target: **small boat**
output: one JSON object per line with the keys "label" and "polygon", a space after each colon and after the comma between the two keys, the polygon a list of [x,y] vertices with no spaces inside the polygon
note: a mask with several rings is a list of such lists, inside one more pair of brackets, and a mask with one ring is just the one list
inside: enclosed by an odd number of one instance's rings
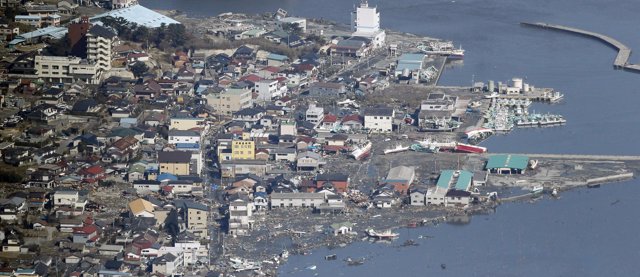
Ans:
{"label": "small boat", "polygon": [[287,259],[289,256],[289,252],[286,250],[284,250],[280,255],[281,258],[283,259]]}
{"label": "small boat", "polygon": [[367,235],[373,238],[382,239],[393,239],[398,237],[399,235],[399,233],[394,233],[390,230],[388,230],[381,232],[376,232],[376,231],[372,229],[367,229],[369,230],[366,230]]}
{"label": "small boat", "polygon": [[399,144],[394,148],[392,148],[384,150],[384,153],[385,155],[394,153],[403,152],[409,150],[410,147],[409,146],[405,147]]}
{"label": "small boat", "polygon": [[310,270],[316,270],[317,268],[317,266],[315,265],[310,265],[312,266],[308,266],[307,269]]}
{"label": "small boat", "polygon": [[370,152],[372,147],[372,143],[369,141],[363,145],[355,147],[351,152],[350,155],[356,159],[357,160],[361,160],[367,156]]}
{"label": "small boat", "polygon": [[536,168],[538,164],[538,160],[530,160],[529,165],[530,169],[534,169]]}
{"label": "small boat", "polygon": [[332,254],[330,255],[326,255],[324,259],[327,260],[335,260],[337,259],[337,255],[336,254]]}
{"label": "small boat", "polygon": [[553,188],[552,192],[551,193],[552,196],[557,197],[558,195],[558,190],[557,188]]}
{"label": "small boat", "polygon": [[544,188],[543,186],[534,186],[532,190],[531,191],[532,194],[539,194],[543,192]]}
{"label": "small boat", "polygon": [[351,259],[353,258],[349,257],[344,260],[349,266],[358,266],[364,264],[365,260],[365,258],[355,259]]}

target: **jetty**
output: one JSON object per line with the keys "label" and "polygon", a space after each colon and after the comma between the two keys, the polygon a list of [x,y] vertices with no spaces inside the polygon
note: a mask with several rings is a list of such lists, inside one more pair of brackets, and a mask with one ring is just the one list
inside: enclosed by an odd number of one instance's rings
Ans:
{"label": "jetty", "polygon": [[576,28],[546,23],[536,22],[538,23],[521,22],[521,25],[566,32],[592,38],[600,41],[619,51],[613,63],[614,68],[633,71],[640,73],[640,64],[631,64],[629,61],[632,51],[629,47],[614,38],[601,34]]}

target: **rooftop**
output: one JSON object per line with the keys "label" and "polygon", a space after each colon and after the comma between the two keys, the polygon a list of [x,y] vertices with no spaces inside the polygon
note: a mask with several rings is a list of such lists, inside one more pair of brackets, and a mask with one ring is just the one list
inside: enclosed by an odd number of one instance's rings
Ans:
{"label": "rooftop", "polygon": [[101,18],[109,16],[116,18],[122,18],[132,23],[150,28],[155,28],[159,27],[164,23],[165,25],[174,24],[180,24],[180,22],[149,9],[143,6],[139,5],[134,5],[129,7],[110,11],[100,14],[90,18],[91,22]]}
{"label": "rooftop", "polygon": [[485,168],[488,169],[505,168],[518,169],[523,170],[527,168],[529,159],[528,156],[522,155],[501,154],[495,155],[490,156]]}

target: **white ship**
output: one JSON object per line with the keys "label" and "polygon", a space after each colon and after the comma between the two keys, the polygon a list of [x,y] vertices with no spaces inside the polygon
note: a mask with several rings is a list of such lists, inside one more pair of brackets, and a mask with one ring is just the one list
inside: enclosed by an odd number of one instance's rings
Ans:
{"label": "white ship", "polygon": [[390,231],[392,230],[388,230],[381,232],[376,232],[376,231],[372,229],[367,229],[369,230],[366,230],[367,235],[373,238],[382,239],[390,239],[397,238],[399,235],[399,233],[394,233]]}
{"label": "white ship", "polygon": [[402,146],[401,144],[397,144],[395,148],[392,148],[384,150],[384,153],[385,155],[394,153],[403,152],[409,150],[410,147],[408,146]]}
{"label": "white ship", "polygon": [[351,151],[350,155],[356,159],[357,160],[361,160],[367,156],[370,152],[372,147],[372,144],[369,140],[367,143],[363,145],[357,146]]}
{"label": "white ship", "polygon": [[419,145],[425,148],[433,148],[433,147],[441,149],[451,149],[455,148],[457,144],[454,140],[454,142],[439,142],[433,139],[428,138],[424,138],[426,139],[420,141],[416,141]]}
{"label": "white ship", "polygon": [[418,48],[426,54],[431,55],[441,55],[446,56],[451,59],[463,59],[465,51],[461,47],[456,49],[451,41],[431,41],[424,45],[419,45]]}

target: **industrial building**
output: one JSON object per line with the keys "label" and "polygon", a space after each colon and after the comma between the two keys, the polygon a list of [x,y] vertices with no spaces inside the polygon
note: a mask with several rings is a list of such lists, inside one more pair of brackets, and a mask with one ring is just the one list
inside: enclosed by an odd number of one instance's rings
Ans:
{"label": "industrial building", "polygon": [[524,155],[499,154],[490,156],[485,167],[486,170],[492,173],[499,174],[524,174],[528,166],[529,161],[529,157]]}

